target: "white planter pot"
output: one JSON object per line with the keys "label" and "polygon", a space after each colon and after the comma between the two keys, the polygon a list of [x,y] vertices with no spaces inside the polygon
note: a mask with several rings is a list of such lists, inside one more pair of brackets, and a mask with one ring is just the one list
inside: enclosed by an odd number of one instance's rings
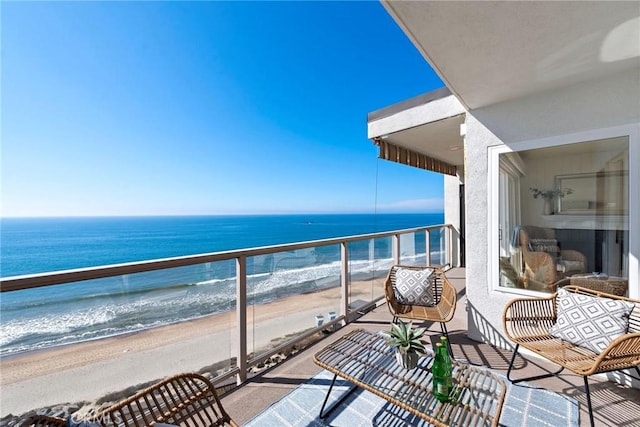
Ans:
{"label": "white planter pot", "polygon": [[408,370],[412,369],[416,367],[419,359],[419,355],[415,353],[401,353],[400,351],[396,350],[395,354],[397,362],[404,368]]}

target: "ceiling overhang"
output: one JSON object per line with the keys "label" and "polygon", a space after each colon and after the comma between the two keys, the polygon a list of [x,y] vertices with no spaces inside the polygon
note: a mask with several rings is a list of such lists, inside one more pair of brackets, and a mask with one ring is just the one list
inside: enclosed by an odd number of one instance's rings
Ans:
{"label": "ceiling overhang", "polygon": [[382,0],[383,5],[450,90],[470,110],[586,81],[593,81],[626,70],[640,67],[640,1],[515,1],[466,1],[454,2],[432,1],[398,1]]}
{"label": "ceiling overhang", "polygon": [[380,148],[379,157],[385,159],[441,173],[455,175],[456,168],[464,164],[463,138],[460,130],[465,118],[465,109],[447,88],[443,88],[368,114],[368,135]]}
{"label": "ceiling overhang", "polygon": [[405,150],[455,166],[464,165],[463,138],[461,128],[466,112],[547,91],[551,91],[581,82],[595,81],[625,70],[640,69],[640,1],[600,1],[586,2],[564,1],[526,1],[516,2],[494,1],[462,1],[458,2],[381,0],[382,4],[439,76],[447,87],[371,113],[368,117],[368,135],[373,141],[381,140]]}

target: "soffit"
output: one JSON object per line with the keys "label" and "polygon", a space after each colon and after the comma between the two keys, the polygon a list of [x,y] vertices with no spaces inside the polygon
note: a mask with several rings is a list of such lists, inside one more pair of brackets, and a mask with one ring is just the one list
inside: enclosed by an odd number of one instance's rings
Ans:
{"label": "soffit", "polygon": [[447,86],[469,110],[583,81],[595,79],[627,69],[640,66],[640,1],[565,2],[529,1],[517,2],[475,1],[453,2],[431,1],[383,1],[383,5],[420,51]]}
{"label": "soffit", "polygon": [[385,136],[384,140],[390,143],[433,158],[455,166],[460,166],[464,164],[463,138],[460,135],[460,125],[464,123],[465,116],[462,114],[457,116],[448,118],[396,132]]}
{"label": "soffit", "polygon": [[466,110],[453,94],[446,88],[442,88],[368,114],[368,138],[375,140],[380,139],[386,142],[449,164],[455,166],[464,165],[463,139],[460,135],[460,125],[464,123]]}

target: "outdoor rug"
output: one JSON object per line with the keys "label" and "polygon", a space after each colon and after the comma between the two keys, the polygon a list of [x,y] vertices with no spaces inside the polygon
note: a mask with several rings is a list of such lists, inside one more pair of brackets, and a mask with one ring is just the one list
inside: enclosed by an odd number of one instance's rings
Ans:
{"label": "outdoor rug", "polygon": [[[331,412],[325,419],[321,420],[318,415],[333,375],[324,369],[319,374],[302,384],[278,401],[273,404],[244,425],[250,427],[280,426],[285,427],[322,427],[327,426],[340,427],[377,426],[393,427],[410,426],[428,426],[428,423],[393,405],[373,394],[359,388],[352,393]],[[573,398],[523,383],[512,385],[506,378],[502,377],[507,387],[506,395],[500,419],[500,426],[508,427],[535,426],[579,426],[579,403]],[[328,402],[328,409],[342,394],[347,392],[352,385],[338,377]]]}

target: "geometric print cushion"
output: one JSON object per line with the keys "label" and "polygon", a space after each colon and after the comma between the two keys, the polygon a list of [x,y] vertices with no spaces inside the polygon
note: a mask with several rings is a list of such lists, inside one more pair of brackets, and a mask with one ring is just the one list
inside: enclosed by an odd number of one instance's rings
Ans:
{"label": "geometric print cushion", "polygon": [[559,288],[557,300],[557,322],[549,330],[552,336],[589,349],[599,354],[617,337],[627,332],[628,328],[629,316],[635,307],[634,303],[606,298],[598,298],[569,292]]}
{"label": "geometric print cushion", "polygon": [[407,305],[430,306],[434,306],[435,302],[433,284],[433,279],[432,275],[434,270],[430,268],[426,268],[418,270],[398,267],[395,273],[395,281],[393,285],[394,294],[397,301],[401,304]]}

